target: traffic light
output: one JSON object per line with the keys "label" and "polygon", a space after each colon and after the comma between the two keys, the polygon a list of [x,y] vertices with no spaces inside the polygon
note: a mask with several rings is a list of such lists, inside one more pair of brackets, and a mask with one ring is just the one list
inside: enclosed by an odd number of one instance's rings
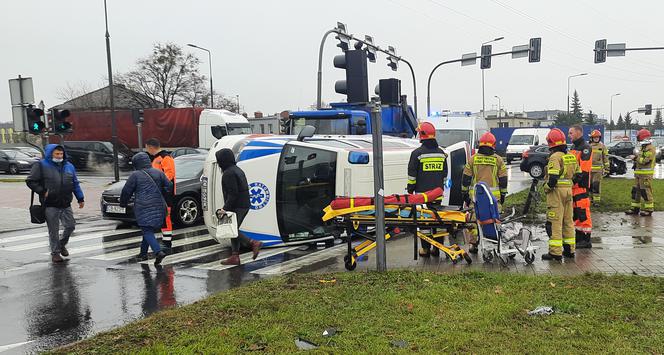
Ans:
{"label": "traffic light", "polygon": [[652,104],[646,104],[645,106],[645,110],[644,114],[647,115],[651,115],[652,113]]}
{"label": "traffic light", "polygon": [[367,49],[366,47],[368,60],[373,63],[377,62],[376,61],[376,48],[373,43],[373,39],[370,35],[365,35],[365,42],[367,42]]}
{"label": "traffic light", "polygon": [[488,44],[487,45],[483,45],[481,48],[481,58],[480,65],[481,69],[489,69],[491,66],[491,62],[492,46]]}
{"label": "traffic light", "polygon": [[29,106],[26,109],[26,113],[28,121],[28,129],[29,133],[37,135],[41,134],[45,127],[44,121],[42,121],[42,117],[44,114],[43,110]]}
{"label": "traffic light", "polygon": [[367,54],[365,50],[355,50],[347,50],[345,53],[334,57],[334,66],[337,68],[345,69],[346,73],[346,80],[340,80],[335,83],[335,92],[347,95],[347,103],[365,103],[369,101],[368,88],[367,59]]}
{"label": "traffic light", "polygon": [[71,123],[65,120],[70,116],[70,110],[63,110],[61,111],[57,109],[53,109],[52,112],[53,126],[53,130],[55,134],[71,133],[72,129]]}
{"label": "traffic light", "polygon": [[601,40],[597,40],[595,43],[594,59],[594,63],[602,63],[606,62],[607,53],[606,48],[607,50],[607,42],[606,38]]}
{"label": "traffic light", "polygon": [[143,109],[133,109],[132,112],[132,119],[135,125],[136,125],[140,124],[144,122],[144,113]]}
{"label": "traffic light", "polygon": [[531,63],[538,62],[540,61],[541,53],[541,38],[531,38],[530,41],[528,56],[530,64]]}
{"label": "traffic light", "polygon": [[347,34],[346,25],[340,22],[337,22],[337,28],[336,26],[337,34],[335,37],[339,42],[337,45],[337,47],[341,48],[344,52],[350,49],[350,38]]}
{"label": "traffic light", "polygon": [[389,61],[388,65],[393,71],[397,71],[399,58],[397,57],[395,52],[395,48],[391,46],[388,46],[388,51],[390,54],[388,57],[388,61]]}

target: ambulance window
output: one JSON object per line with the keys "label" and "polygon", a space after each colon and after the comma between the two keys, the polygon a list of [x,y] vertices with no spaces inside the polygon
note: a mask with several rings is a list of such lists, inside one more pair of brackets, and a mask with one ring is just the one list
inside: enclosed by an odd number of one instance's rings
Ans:
{"label": "ambulance window", "polygon": [[328,233],[322,223],[323,209],[335,198],[336,153],[316,148],[291,145],[286,145],[281,156],[277,176],[276,201],[278,223],[284,241],[294,241],[319,235]]}

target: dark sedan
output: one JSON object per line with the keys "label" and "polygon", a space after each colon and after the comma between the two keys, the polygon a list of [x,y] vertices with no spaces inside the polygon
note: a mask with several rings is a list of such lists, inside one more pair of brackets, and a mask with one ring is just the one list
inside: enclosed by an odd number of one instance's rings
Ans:
{"label": "dark sedan", "polygon": [[4,171],[8,174],[16,175],[24,171],[30,171],[32,164],[40,160],[39,158],[33,157],[16,150],[11,150],[8,149],[4,150],[0,150],[0,171]]}
{"label": "dark sedan", "polygon": [[[195,155],[192,154],[178,157],[174,159],[176,168],[176,183],[174,204],[171,212],[171,216],[174,223],[179,226],[190,226],[199,222],[202,216],[201,203],[201,184],[200,180],[205,160],[207,156],[199,154]],[[103,219],[118,220],[133,223],[135,220],[133,209],[133,198],[130,202],[126,209],[119,206],[120,195],[126,181],[121,181],[112,185],[102,193],[101,202],[101,210]]]}
{"label": "dark sedan", "polygon": [[629,141],[616,141],[606,144],[609,154],[619,156],[625,158],[629,156],[634,154],[635,146],[633,142]]}
{"label": "dark sedan", "polygon": [[[533,146],[522,154],[522,160],[520,164],[520,170],[529,173],[534,178],[543,178],[545,173],[545,168],[547,164],[549,153],[549,148],[545,145],[541,145],[539,146]],[[627,160],[619,156],[609,154],[610,168],[609,175],[621,175],[626,173],[627,169]]]}

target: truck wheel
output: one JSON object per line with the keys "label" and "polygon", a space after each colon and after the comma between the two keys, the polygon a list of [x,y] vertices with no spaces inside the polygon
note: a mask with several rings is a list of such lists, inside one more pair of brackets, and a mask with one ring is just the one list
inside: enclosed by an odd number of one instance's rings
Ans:
{"label": "truck wheel", "polygon": [[544,169],[542,165],[538,163],[534,163],[530,165],[529,172],[532,178],[539,179],[544,175]]}

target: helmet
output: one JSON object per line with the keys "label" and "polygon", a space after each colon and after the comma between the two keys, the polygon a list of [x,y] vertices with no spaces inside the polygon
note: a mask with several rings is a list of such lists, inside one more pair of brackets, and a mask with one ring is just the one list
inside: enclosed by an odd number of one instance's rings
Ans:
{"label": "helmet", "polygon": [[598,130],[593,130],[590,135],[591,138],[601,138],[602,135],[600,131]]}
{"label": "helmet", "polygon": [[496,140],[495,136],[491,133],[489,132],[485,132],[480,138],[479,142],[479,146],[487,146],[492,148],[495,149],[496,145]]}
{"label": "helmet", "polygon": [[549,148],[558,147],[556,146],[566,145],[566,139],[565,135],[561,130],[557,128],[553,128],[548,133],[546,138]]}
{"label": "helmet", "polygon": [[639,141],[639,142],[647,139],[651,137],[651,134],[649,130],[645,129],[642,129],[638,131],[637,136],[637,141]]}
{"label": "helmet", "polygon": [[435,128],[433,124],[429,122],[423,122],[418,126],[417,131],[418,133],[419,131],[419,137],[420,141],[430,139],[435,139]]}

